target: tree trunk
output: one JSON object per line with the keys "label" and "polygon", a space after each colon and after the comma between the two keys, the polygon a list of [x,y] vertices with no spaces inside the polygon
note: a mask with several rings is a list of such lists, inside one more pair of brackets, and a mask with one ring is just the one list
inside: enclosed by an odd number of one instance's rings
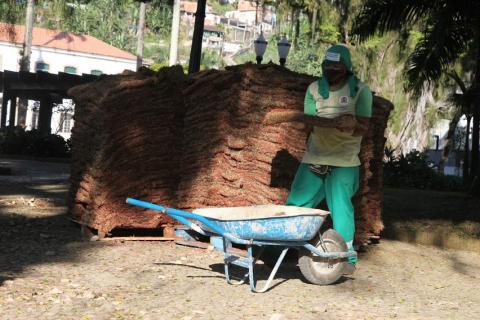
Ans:
{"label": "tree trunk", "polygon": [[293,49],[296,50],[298,49],[298,42],[300,31],[300,19],[301,9],[299,8],[296,9],[295,22],[295,31],[294,38]]}
{"label": "tree trunk", "polygon": [[137,34],[137,71],[141,66],[142,68],[143,60],[143,54],[144,40],[145,22],[146,6],[145,2],[140,2],[139,14],[139,18]]}
{"label": "tree trunk", "polygon": [[258,0],[256,1],[255,16],[255,27],[259,26],[258,25],[258,12],[259,2]]}
{"label": "tree trunk", "polygon": [[291,8],[290,17],[290,21],[289,36],[288,34],[289,39],[292,39],[294,31],[295,17],[295,7],[293,7]]}
{"label": "tree trunk", "polygon": [[[480,106],[477,101],[474,110],[473,120],[472,137],[472,146],[471,165],[470,176],[472,180],[479,174],[478,170],[479,166],[479,144],[480,122]],[[480,88],[477,86],[477,93]]]}
{"label": "tree trunk", "polygon": [[27,4],[26,17],[25,30],[25,34],[22,52],[22,56],[20,62],[20,71],[30,71],[30,59],[31,55],[32,37],[33,27],[34,13],[34,9],[35,5],[34,0],[28,0]]}
{"label": "tree trunk", "polygon": [[444,174],[444,170],[446,162],[448,161],[449,153],[453,144],[454,137],[457,126],[458,123],[462,115],[462,111],[461,108],[457,107],[454,114],[452,119],[450,122],[449,127],[445,141],[445,143],[440,161],[438,167],[438,171],[440,174]]}
{"label": "tree trunk", "polygon": [[[471,166],[470,177],[472,180],[479,175],[479,168],[480,148],[479,144],[480,132],[480,100],[479,102],[480,94],[480,18],[477,24],[477,30],[476,38],[477,42],[476,63],[474,90],[475,97],[473,105],[473,117],[472,140],[472,145]],[[478,6],[477,14],[480,14],[480,6]]]}
{"label": "tree trunk", "polygon": [[470,145],[469,147],[470,141],[469,137],[470,133],[470,129],[471,121],[472,117],[469,115],[467,115],[467,126],[466,130],[465,151],[464,157],[463,172],[463,177],[464,181],[468,181],[468,180],[470,176],[470,151],[469,153]]}
{"label": "tree trunk", "polygon": [[312,20],[311,27],[311,44],[312,46],[315,42],[315,34],[317,21],[318,5],[319,4],[315,4]]}
{"label": "tree trunk", "polygon": [[475,79],[474,90],[476,97],[474,100],[473,109],[473,117],[472,140],[472,146],[471,165],[470,178],[473,179],[478,176],[479,172],[479,168],[480,148],[479,144],[480,132],[480,101],[478,100],[480,97],[480,46],[477,50],[477,55]]}
{"label": "tree trunk", "polygon": [[346,27],[349,16],[349,14],[350,0],[345,0],[340,3],[340,29],[342,37],[342,39],[345,44],[349,44],[349,39],[348,28]]}
{"label": "tree trunk", "polygon": [[[32,43],[33,26],[34,16],[35,0],[28,0],[27,5],[26,15],[25,30],[24,41],[22,51],[22,57],[20,58],[19,67],[20,71],[30,72],[31,49]],[[28,106],[28,100],[24,99],[19,99],[18,105],[17,122],[19,126],[25,127],[26,123],[26,118]]]}
{"label": "tree trunk", "polygon": [[[173,7],[173,13],[171,31],[170,49],[169,60],[169,66],[175,65],[177,63],[178,51],[179,30],[180,20],[180,0],[174,0]],[[187,26],[187,38],[189,31]]]}

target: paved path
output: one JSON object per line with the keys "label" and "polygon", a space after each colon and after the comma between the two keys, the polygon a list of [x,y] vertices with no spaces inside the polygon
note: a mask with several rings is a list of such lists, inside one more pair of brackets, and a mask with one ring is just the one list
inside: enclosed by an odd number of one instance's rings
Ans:
{"label": "paved path", "polygon": [[[109,319],[268,319],[434,319],[478,319],[480,312],[480,253],[476,252],[445,250],[400,242],[384,240],[361,255],[358,272],[351,278],[344,278],[338,285],[318,286],[307,284],[293,261],[283,266],[273,289],[264,294],[252,294],[247,285],[229,286],[223,278],[222,256],[218,252],[179,246],[169,242],[89,242],[81,238],[79,227],[69,220],[64,206],[54,201],[34,202],[14,200],[19,197],[33,196],[37,199],[64,198],[68,187],[67,183],[37,180],[34,184],[14,183],[6,184],[4,179],[0,187],[0,318],[5,320],[38,319],[74,319],[78,320]],[[44,165],[42,169],[27,169],[35,175],[45,177],[44,173],[57,166]],[[261,284],[267,278],[269,269],[261,264],[257,269]]]}

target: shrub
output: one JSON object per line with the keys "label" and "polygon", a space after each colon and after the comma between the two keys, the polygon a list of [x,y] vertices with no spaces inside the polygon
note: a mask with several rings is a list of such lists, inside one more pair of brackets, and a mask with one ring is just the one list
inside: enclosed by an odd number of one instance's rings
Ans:
{"label": "shrub", "polygon": [[427,189],[445,191],[461,191],[465,190],[462,178],[454,176],[448,176],[440,174],[435,170],[431,166],[427,160],[427,154],[414,150],[407,154],[395,157],[391,150],[386,149],[385,153],[386,157],[384,164],[384,181],[387,186],[406,188],[410,188]]}
{"label": "shrub", "polygon": [[26,131],[20,127],[8,127],[0,130],[0,153],[16,155],[24,155],[44,157],[68,157],[70,154],[70,145],[63,137],[54,134],[44,135],[37,130]]}

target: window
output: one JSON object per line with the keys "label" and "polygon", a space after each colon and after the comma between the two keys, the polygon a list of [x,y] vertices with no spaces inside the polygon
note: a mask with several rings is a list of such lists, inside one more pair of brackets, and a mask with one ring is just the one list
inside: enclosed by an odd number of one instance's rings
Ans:
{"label": "window", "polygon": [[49,70],[49,64],[42,62],[37,62],[36,65],[35,70],[37,71],[41,71],[48,72]]}
{"label": "window", "polygon": [[60,132],[66,133],[70,133],[71,132],[72,124],[72,114],[67,113],[63,113],[61,114],[60,125]]}
{"label": "window", "polygon": [[77,72],[77,68],[72,66],[65,66],[64,68],[64,72],[67,73],[72,74],[76,74]]}
{"label": "window", "polygon": [[100,70],[98,70],[94,69],[96,70],[91,70],[91,74],[94,75],[99,76],[103,74],[104,73]]}

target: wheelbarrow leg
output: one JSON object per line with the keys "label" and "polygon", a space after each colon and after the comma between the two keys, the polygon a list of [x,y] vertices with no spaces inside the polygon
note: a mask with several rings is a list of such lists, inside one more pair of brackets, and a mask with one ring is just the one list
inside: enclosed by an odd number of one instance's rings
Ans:
{"label": "wheelbarrow leg", "polygon": [[239,281],[232,280],[230,276],[230,262],[231,261],[227,260],[228,255],[227,254],[227,249],[230,245],[230,242],[224,238],[222,238],[223,244],[224,258],[225,256],[224,263],[224,271],[226,279],[228,284],[235,285],[240,285],[244,283],[245,281],[245,277]]}
{"label": "wheelbarrow leg", "polygon": [[[224,261],[224,270],[226,279],[228,284],[235,285],[240,285],[244,284],[247,279],[249,278],[251,266],[253,271],[253,266],[261,255],[263,253],[264,247],[260,247],[259,251],[254,258],[253,256],[251,248],[248,252],[248,257],[246,258],[237,257],[227,252],[231,244],[227,239],[223,238],[223,249],[225,258]],[[245,274],[241,280],[235,280],[231,279],[230,272],[230,264],[234,264],[241,267],[248,268],[249,272]]]}
{"label": "wheelbarrow leg", "polygon": [[[244,258],[236,256],[228,252],[228,248],[230,247],[230,243],[227,239],[223,238],[223,250],[225,257],[225,261],[224,265],[225,271],[225,278],[228,284],[235,285],[239,285],[244,284],[246,280],[250,278],[250,275],[253,275],[253,267],[259,258],[262,254],[265,247],[261,247],[257,254],[254,257],[253,254],[252,245],[247,246],[247,250],[248,256]],[[241,280],[233,280],[230,276],[230,264],[238,265],[237,266],[248,269],[248,272],[243,276]]]}
{"label": "wheelbarrow leg", "polygon": [[[254,278],[254,272],[253,268],[254,264],[249,265],[249,277],[250,287],[252,292],[261,293],[263,293],[267,291],[270,287],[271,283],[275,276],[285,256],[289,249],[288,247],[284,249],[283,249],[273,269],[268,278],[267,282],[262,289],[258,290],[255,283]],[[251,251],[252,249],[250,245],[248,249],[249,251],[249,255],[251,255]]]}
{"label": "wheelbarrow leg", "polygon": [[[254,267],[256,262],[263,252],[264,248],[263,245],[255,257],[253,254],[253,245],[247,245],[247,251],[248,255],[246,258],[237,256],[228,252],[230,242],[224,238],[223,241],[223,249],[225,257],[224,262],[225,277],[228,283],[232,285],[243,285],[248,278],[251,291],[258,293],[264,293],[269,289],[274,278],[289,249],[288,247],[283,249],[273,269],[268,278],[267,282],[262,289],[257,289],[255,280]],[[233,264],[248,269],[248,274],[247,272],[240,281],[232,280],[230,274],[230,264]]]}

